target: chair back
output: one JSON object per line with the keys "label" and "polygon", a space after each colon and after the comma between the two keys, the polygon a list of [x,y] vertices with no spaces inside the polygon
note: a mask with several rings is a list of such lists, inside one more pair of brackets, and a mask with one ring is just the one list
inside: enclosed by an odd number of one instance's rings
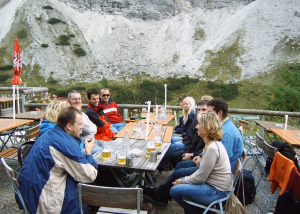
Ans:
{"label": "chair back", "polygon": [[264,144],[264,140],[256,131],[256,143],[259,148],[263,149]]}
{"label": "chair back", "polygon": [[123,188],[111,187],[97,186],[79,183],[77,186],[78,188],[79,203],[81,208],[82,213],[82,204],[86,204],[94,206],[100,206],[118,208],[132,209],[136,209],[138,214],[140,211],[143,200],[143,190],[140,188]]}
{"label": "chair back", "polygon": [[239,119],[239,126],[243,126],[242,127],[244,131],[249,131],[250,133],[249,122],[244,120]]}
{"label": "chair back", "polygon": [[35,141],[27,141],[18,148],[18,160],[21,166],[21,168],[23,164],[33,145],[34,145]]}
{"label": "chair back", "polygon": [[20,186],[15,176],[15,174],[13,170],[7,165],[4,158],[1,158],[1,161],[4,167],[8,177],[10,181],[11,186],[13,190],[18,196],[21,202],[24,209],[24,212],[27,214],[29,214],[30,213],[27,208],[27,207],[19,190],[18,189],[19,185]]}
{"label": "chair back", "polygon": [[233,171],[233,188],[235,188],[239,177],[240,177],[240,175],[243,169],[243,166],[239,158],[236,161]]}
{"label": "chair back", "polygon": [[22,138],[20,142],[23,141],[27,142],[28,141],[39,135],[40,128],[40,124],[37,125],[26,130],[26,133],[22,136],[21,136]]}
{"label": "chair back", "polygon": [[12,107],[10,108],[1,109],[1,116],[3,116],[12,115],[13,113],[13,108]]}
{"label": "chair back", "polygon": [[264,140],[264,151],[265,153],[270,159],[274,159],[275,156],[277,151],[277,148],[272,146],[266,142]]}

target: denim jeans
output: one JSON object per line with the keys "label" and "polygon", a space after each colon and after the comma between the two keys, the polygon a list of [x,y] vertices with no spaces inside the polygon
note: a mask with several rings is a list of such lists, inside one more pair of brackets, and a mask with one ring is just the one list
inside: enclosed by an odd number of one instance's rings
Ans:
{"label": "denim jeans", "polygon": [[167,181],[162,184],[156,189],[155,193],[155,197],[158,199],[162,199],[168,197],[169,197],[169,192],[173,185],[172,182],[173,182],[177,179],[193,174],[199,167],[194,165],[194,167],[183,168],[177,169],[176,168],[178,164],[186,162],[187,161],[183,161],[179,163],[178,163],[175,168],[171,175],[168,177]]}
{"label": "denim jeans", "polygon": [[169,148],[161,161],[159,165],[161,167],[164,169],[167,169],[169,166],[170,156],[174,153],[185,148],[185,144],[184,144],[180,141],[176,141],[178,142],[171,143]]}
{"label": "denim jeans", "polygon": [[181,140],[182,138],[182,136],[174,136],[172,137],[171,138],[171,142],[172,144]]}
{"label": "denim jeans", "polygon": [[[104,146],[104,142],[101,140],[96,140],[95,138],[94,144],[95,144],[93,149],[92,151],[92,155],[99,151],[100,150],[102,151]],[[81,153],[82,153],[85,158],[86,156],[86,152],[84,147],[81,151]]]}
{"label": "denim jeans", "polygon": [[110,125],[112,126],[110,128],[112,132],[117,133],[125,127],[123,123],[115,123]]}
{"label": "denim jeans", "polygon": [[182,207],[184,208],[185,214],[187,214],[202,213],[204,210],[195,206],[189,204],[183,201],[183,197],[191,199],[199,203],[204,205],[208,205],[212,202],[219,199],[226,197],[232,191],[221,191],[217,189],[211,185],[205,182],[204,183],[198,184],[182,184],[174,186],[171,188],[170,193],[171,197]]}

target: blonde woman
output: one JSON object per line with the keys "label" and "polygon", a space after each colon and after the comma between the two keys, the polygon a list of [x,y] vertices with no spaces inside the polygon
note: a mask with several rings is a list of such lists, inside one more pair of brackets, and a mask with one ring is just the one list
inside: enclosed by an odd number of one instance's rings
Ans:
{"label": "blonde woman", "polygon": [[178,119],[180,123],[175,128],[175,133],[179,134],[183,134],[186,130],[187,131],[190,126],[195,115],[195,100],[191,97],[187,97],[183,100],[182,109],[183,107],[183,111],[182,113],[183,117]]}
{"label": "blonde woman", "polygon": [[171,188],[170,195],[179,205],[183,207],[186,214],[191,213],[202,213],[203,209],[190,205],[183,201],[183,197],[191,199],[201,204],[207,205],[214,201],[227,196],[231,192],[232,186],[231,167],[228,155],[226,150],[221,141],[223,135],[222,128],[222,123],[219,117],[214,113],[209,112],[203,113],[197,115],[198,124],[197,127],[199,136],[203,138],[205,145],[200,164],[199,159],[196,164],[200,167],[192,174],[180,179],[176,179],[173,183],[174,187]]}
{"label": "blonde woman", "polygon": [[46,119],[42,121],[40,128],[40,134],[42,134],[46,131],[53,128],[55,125],[56,124],[59,113],[62,109],[69,107],[71,105],[66,101],[61,101],[54,99],[49,104],[46,109],[46,116],[45,114]]}

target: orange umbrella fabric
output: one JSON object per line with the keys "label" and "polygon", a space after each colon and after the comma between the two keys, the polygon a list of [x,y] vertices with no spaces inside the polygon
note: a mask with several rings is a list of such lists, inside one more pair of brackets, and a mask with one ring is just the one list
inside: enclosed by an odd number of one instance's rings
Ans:
{"label": "orange umbrella fabric", "polygon": [[21,53],[18,41],[19,40],[15,39],[14,54],[13,64],[14,72],[14,76],[11,82],[14,85],[18,85],[22,83],[23,83],[20,77],[21,75],[22,70],[22,66]]}

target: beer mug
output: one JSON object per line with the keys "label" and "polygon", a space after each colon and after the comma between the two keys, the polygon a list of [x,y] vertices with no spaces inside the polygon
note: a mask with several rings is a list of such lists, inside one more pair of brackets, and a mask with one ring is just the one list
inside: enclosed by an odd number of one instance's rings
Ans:
{"label": "beer mug", "polygon": [[126,151],[119,151],[117,154],[117,161],[118,165],[125,166],[126,164]]}
{"label": "beer mug", "polygon": [[107,160],[111,159],[111,146],[110,142],[105,142],[104,144],[104,148],[102,152],[102,158],[103,160]]}
{"label": "beer mug", "polygon": [[146,157],[149,158],[150,158],[150,153],[151,151],[155,151],[156,147],[155,146],[155,142],[153,141],[148,141],[147,144],[147,148]]}
{"label": "beer mug", "polygon": [[155,142],[155,146],[157,151],[160,151],[160,149],[162,145],[162,136],[158,134],[155,134],[154,140]]}

